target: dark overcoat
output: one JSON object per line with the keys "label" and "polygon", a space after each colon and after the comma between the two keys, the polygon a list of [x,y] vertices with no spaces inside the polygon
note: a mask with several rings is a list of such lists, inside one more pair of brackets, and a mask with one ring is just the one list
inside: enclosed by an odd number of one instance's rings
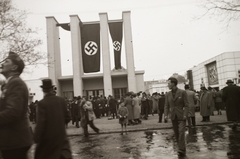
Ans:
{"label": "dark overcoat", "polygon": [[210,116],[211,114],[211,110],[212,102],[213,98],[212,100],[212,94],[207,91],[205,91],[201,93],[200,98],[200,115],[203,116]]}
{"label": "dark overcoat", "polygon": [[34,140],[37,144],[35,152],[35,159],[59,159],[61,155],[63,155],[69,158],[71,157],[71,152],[69,143],[67,137],[65,127],[65,123],[70,120],[69,113],[68,115],[66,101],[61,97],[55,96],[54,94],[48,93],[50,94],[46,94],[42,100],[38,102],[37,115],[37,124],[34,133]]}
{"label": "dark overcoat", "polygon": [[195,115],[195,106],[194,101],[198,100],[197,99],[196,95],[194,94],[196,93],[190,90],[186,90],[187,95],[189,104],[189,108],[188,117],[194,117]]}
{"label": "dark overcoat", "polygon": [[226,87],[223,90],[223,95],[222,97],[226,107],[226,112],[228,121],[236,121],[236,120],[240,121],[240,87],[238,86],[231,85]]}
{"label": "dark overcoat", "polygon": [[165,99],[165,95],[161,95],[158,102],[158,113],[160,113],[160,110],[164,110]]}
{"label": "dark overcoat", "polygon": [[16,76],[12,76],[4,87],[1,95],[0,102],[0,150],[16,149],[19,148],[30,146],[33,142],[32,137],[32,131],[30,130],[29,119],[27,114],[28,108],[28,95],[29,97],[28,89],[26,85],[18,75],[14,75]]}

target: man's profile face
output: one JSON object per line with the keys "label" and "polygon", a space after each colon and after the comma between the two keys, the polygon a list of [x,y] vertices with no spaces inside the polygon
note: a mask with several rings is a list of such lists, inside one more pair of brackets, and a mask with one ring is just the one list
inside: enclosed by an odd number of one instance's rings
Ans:
{"label": "man's profile face", "polygon": [[11,59],[6,59],[2,65],[2,69],[1,73],[4,74],[12,71],[16,69],[17,67],[12,61]]}
{"label": "man's profile face", "polygon": [[170,80],[168,80],[168,88],[171,90],[173,88],[174,84],[170,82],[172,81]]}

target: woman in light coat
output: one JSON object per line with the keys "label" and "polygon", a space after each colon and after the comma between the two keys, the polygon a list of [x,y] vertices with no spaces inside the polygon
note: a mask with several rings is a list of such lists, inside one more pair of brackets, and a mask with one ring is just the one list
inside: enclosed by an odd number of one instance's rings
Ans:
{"label": "woman in light coat", "polygon": [[140,100],[138,99],[136,94],[133,94],[133,96],[132,103],[133,107],[134,121],[137,123],[141,123],[140,116]]}
{"label": "woman in light coat", "polygon": [[128,125],[133,124],[135,124],[134,120],[133,122],[134,117],[133,108],[131,94],[129,91],[126,95],[126,98],[124,100],[124,105],[127,107],[128,111]]}
{"label": "woman in light coat", "polygon": [[88,101],[84,96],[82,99],[80,111],[81,111],[81,125],[84,131],[84,135],[87,137],[89,135],[88,132],[88,123],[90,127],[97,133],[99,133],[99,129],[95,126],[93,122],[96,117],[94,113],[93,108],[92,102]]}

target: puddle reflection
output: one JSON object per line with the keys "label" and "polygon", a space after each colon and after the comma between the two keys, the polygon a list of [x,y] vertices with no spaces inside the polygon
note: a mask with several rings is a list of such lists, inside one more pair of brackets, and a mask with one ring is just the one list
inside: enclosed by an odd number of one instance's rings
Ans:
{"label": "puddle reflection", "polygon": [[[229,125],[217,125],[215,126],[208,126],[193,128],[186,130],[187,155],[190,158],[240,158],[240,133],[239,129],[233,131]],[[148,152],[144,152],[144,155],[154,154],[159,156],[159,158],[163,158],[166,154],[176,156],[177,152],[177,145],[174,137],[170,133],[168,134],[161,133],[160,129],[154,137],[150,132],[146,133],[145,131],[146,137],[146,143],[152,143],[148,147]],[[163,146],[161,143],[165,141],[166,146]],[[161,153],[156,153],[157,150],[161,151]],[[157,149],[155,145],[160,145]],[[160,138],[165,138],[164,141]]]}
{"label": "puddle reflection", "polygon": [[[73,145],[73,149],[74,159],[78,159],[80,157],[81,159],[96,158],[112,158],[141,159],[177,159],[177,145],[176,140],[173,133],[173,130],[169,129],[164,129],[162,130],[149,131],[141,132],[129,132],[128,135],[119,135],[115,134],[97,135],[89,136],[89,138],[79,138],[75,137],[69,140],[77,140],[75,141],[71,141]],[[207,126],[201,127],[191,128],[185,131],[186,135],[187,157],[185,158],[191,158],[202,159],[209,158],[213,159],[240,158],[240,129],[233,131],[229,125],[220,125],[216,126]]]}

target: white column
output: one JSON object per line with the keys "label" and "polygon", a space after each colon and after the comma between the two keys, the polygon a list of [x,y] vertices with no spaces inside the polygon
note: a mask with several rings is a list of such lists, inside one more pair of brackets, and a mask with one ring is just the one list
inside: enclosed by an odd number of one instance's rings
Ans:
{"label": "white column", "polygon": [[103,68],[103,76],[104,88],[104,92],[105,96],[112,95],[112,88],[111,71],[110,55],[109,46],[109,35],[108,24],[108,20],[107,13],[99,13],[100,21],[100,31],[102,47],[102,52]]}
{"label": "white column", "polygon": [[132,35],[131,24],[130,13],[132,12],[128,11],[126,11],[122,13],[123,19],[123,23],[124,33],[125,47],[126,61],[128,76],[128,90],[131,91],[136,92],[136,79],[135,74],[134,57],[133,52]]}
{"label": "white column", "polygon": [[57,20],[53,17],[46,17],[47,29],[47,42],[48,60],[48,75],[50,79],[52,79],[53,84],[57,86],[57,94],[60,95],[61,93],[61,89],[58,80],[58,78],[62,76],[61,71],[61,63],[60,48],[59,33],[59,29],[56,25],[58,24]]}
{"label": "white column", "polygon": [[81,21],[77,15],[70,15],[70,23],[71,37],[72,51],[73,69],[73,84],[74,96],[82,96],[83,94],[83,83],[82,79],[83,71],[82,58],[81,39],[80,25],[79,25]]}

